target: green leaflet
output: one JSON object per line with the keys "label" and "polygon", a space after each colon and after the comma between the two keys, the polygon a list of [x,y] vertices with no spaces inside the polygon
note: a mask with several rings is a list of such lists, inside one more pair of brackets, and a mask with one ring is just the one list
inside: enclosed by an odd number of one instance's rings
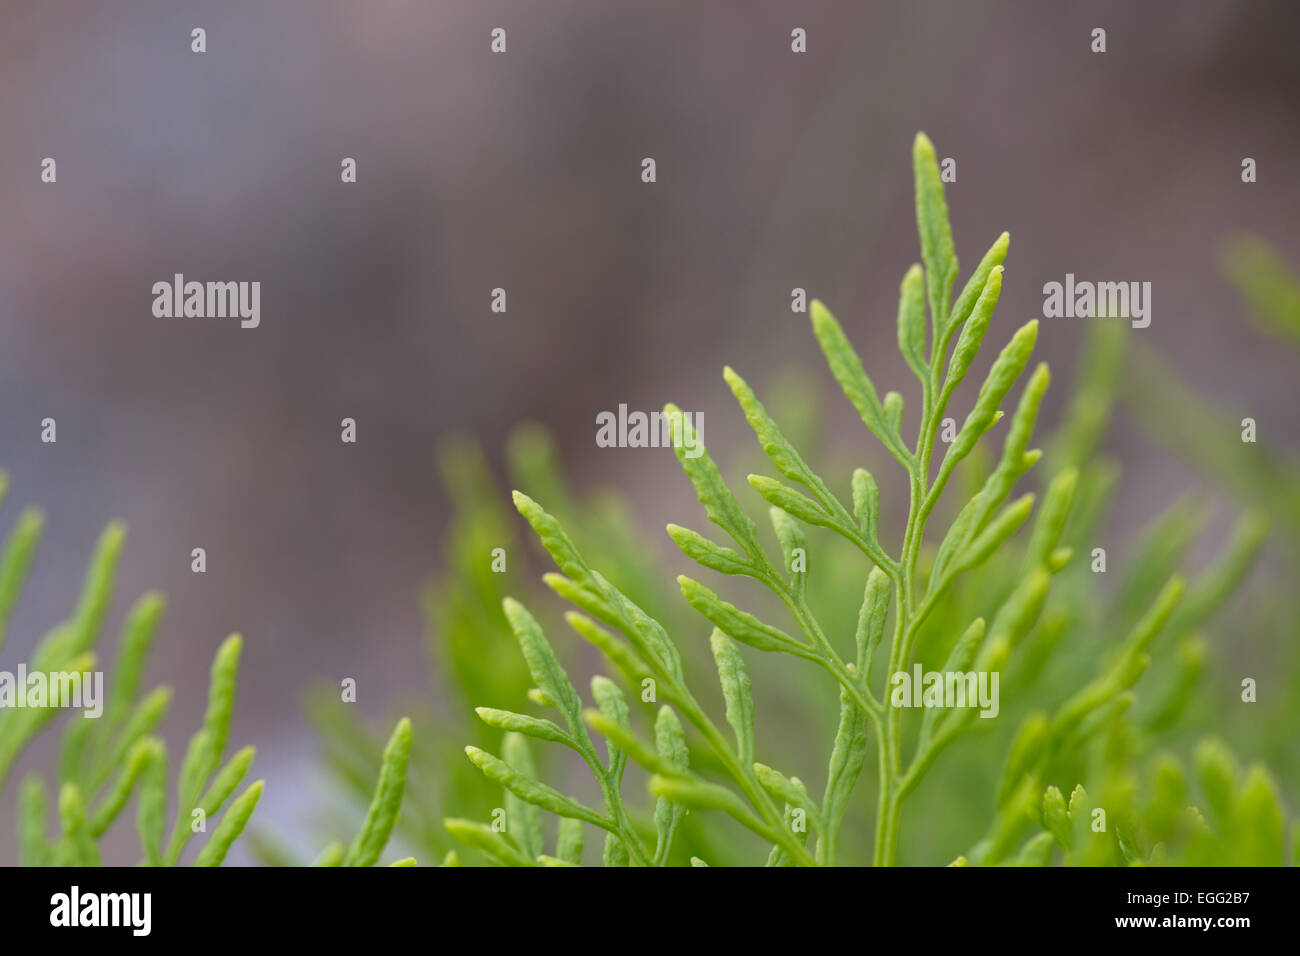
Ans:
{"label": "green leaflet", "polygon": [[655,796],[690,807],[723,810],[739,818],[753,819],[740,800],[732,791],[723,787],[694,778],[666,777],[657,774],[651,777],[650,790]]}
{"label": "green leaflet", "polygon": [[60,752],[59,773],[59,780],[75,782],[84,787],[84,778],[81,771],[91,732],[94,728],[93,722],[85,719],[70,721],[65,732]]}
{"label": "green leaflet", "polygon": [[1044,826],[1061,849],[1068,851],[1073,848],[1073,830],[1065,800],[1060,790],[1054,786],[1049,786],[1044,794],[1041,811]]}
{"label": "green leaflet", "polygon": [[806,591],[806,574],[807,542],[802,530],[795,520],[781,509],[773,507],[769,509],[769,516],[780,545],[785,562],[785,570],[790,577],[792,587],[801,594]]}
{"label": "green leaflet", "polygon": [[242,833],[260,798],[264,784],[259,780],[250,785],[245,792],[238,797],[222,817],[211,837],[197,856],[194,863],[195,867],[208,867],[219,866],[224,860],[230,848]]}
{"label": "green leaflet", "polygon": [[1213,565],[1199,576],[1189,587],[1185,598],[1169,623],[1169,632],[1178,634],[1202,624],[1214,614],[1240,586],[1262,549],[1268,532],[1268,522],[1259,512],[1251,512],[1242,516],[1234,527],[1228,544]]}
{"label": "green leaflet", "polygon": [[1049,833],[1039,833],[1026,842],[1015,862],[1017,866],[1034,866],[1043,867],[1049,864],[1053,849],[1054,841],[1053,835]]}
{"label": "green leaflet", "polygon": [[830,519],[829,527],[841,527],[849,522],[847,514],[821,478],[811,470],[768,415],[764,407],[743,379],[729,367],[724,370],[725,378],[767,456],[785,477],[802,485],[812,493],[818,504],[811,507],[818,512],[824,512]]}
{"label": "green leaflet", "polygon": [[1009,248],[1010,238],[1008,233],[1003,232],[995,241],[972,274],[952,308],[948,330],[949,334],[968,320],[976,303],[986,287],[988,280],[994,269],[1000,266],[1005,260]]}
{"label": "green leaflet", "polygon": [[918,133],[914,141],[913,155],[918,231],[925,270],[930,310],[934,320],[936,335],[946,327],[951,294],[959,268],[949,221],[943,186],[933,144],[924,133]]}
{"label": "green leaflet", "polygon": [[[718,469],[689,422],[675,406],[667,405],[664,410],[670,421],[674,434],[683,436],[682,442],[676,445],[674,450],[683,469],[692,483],[709,519],[726,531],[752,559],[761,557],[762,550],[757,537],[757,528],[753,521],[742,511],[724,482]],[[695,457],[689,457],[686,452],[686,446],[694,447],[700,453]]]}
{"label": "green leaflet", "polygon": [[588,726],[595,730],[646,769],[668,776],[681,775],[681,768],[675,763],[664,756],[657,749],[649,747],[637,738],[628,727],[612,720],[600,711],[588,710],[584,712],[584,719]]}
{"label": "green leaflet", "polygon": [[824,511],[816,502],[774,479],[757,475],[749,475],[748,480],[752,487],[770,504],[809,524],[832,529],[840,527],[831,516]]}
{"label": "green leaflet", "polygon": [[1008,507],[970,544],[956,563],[952,573],[957,573],[982,564],[1010,537],[1024,524],[1032,511],[1035,498],[1034,493],[1027,493]]}
{"label": "green leaflet", "polygon": [[1031,773],[1045,753],[1051,742],[1050,724],[1046,714],[1034,712],[1023,721],[1011,746],[996,797],[997,807],[1005,807],[1022,785],[1026,774]]}
{"label": "green leaflet", "polygon": [[31,775],[24,779],[20,788],[18,812],[18,839],[20,864],[24,866],[45,866],[51,861],[51,849],[47,842],[46,821],[48,796],[44,784],[39,776]]}
{"label": "green leaflet", "polygon": [[1210,807],[1221,821],[1229,818],[1234,782],[1238,772],[1231,752],[1219,741],[1212,739],[1200,742],[1195,753],[1195,762],[1200,784],[1208,798]]}
{"label": "green leaflet", "polygon": [[560,816],[571,817],[607,829],[611,827],[610,822],[596,812],[572,800],[556,790],[516,771],[503,761],[486,752],[473,747],[467,747],[466,752],[472,761],[492,780],[529,803],[534,804]]}
{"label": "green leaflet", "polygon": [[630,855],[625,844],[612,833],[607,832],[602,854],[602,860],[605,867],[626,867],[631,866]]}
{"label": "green leaflet", "polygon": [[968,670],[974,661],[981,646],[986,632],[985,621],[981,618],[976,618],[966,629],[952,647],[941,669],[945,672],[959,672]]}
{"label": "green leaflet", "polygon": [[[631,726],[630,712],[627,701],[619,687],[612,681],[600,675],[592,677],[591,685],[593,698],[602,714],[609,720],[630,732]],[[610,774],[615,786],[620,785],[628,756],[612,740],[609,744],[608,765]]]}
{"label": "green leaflet", "polygon": [[929,370],[925,355],[926,332],[925,327],[925,284],[921,267],[914,264],[906,274],[900,286],[900,298],[898,310],[898,341],[900,350],[908,364],[923,384],[928,382]]}
{"label": "green leaflet", "polygon": [[1124,653],[1131,656],[1144,652],[1170,619],[1185,590],[1184,580],[1178,575],[1170,579],[1157,597],[1148,611],[1135,626],[1125,642]]}
{"label": "green leaflet", "polygon": [[[404,717],[395,728],[384,751],[378,783],[361,829],[349,847],[342,866],[373,866],[378,860],[395,826],[405,788],[406,774],[412,744],[411,723]],[[234,812],[233,805],[227,815]]]}
{"label": "green leaflet", "polygon": [[826,789],[822,813],[823,821],[817,847],[817,861],[823,865],[833,865],[836,840],[840,824],[866,759],[869,742],[867,717],[844,690],[840,690],[840,716],[829,764]]}
{"label": "green leaflet", "polygon": [[874,544],[876,544],[879,515],[879,491],[874,477],[865,469],[859,468],[854,470],[852,477],[852,489],[854,516],[862,533]]}
{"label": "green leaflet", "polygon": [[582,822],[573,818],[565,817],[560,819],[558,827],[557,845],[555,856],[560,860],[573,865],[580,865],[584,846],[585,831]]}
{"label": "green leaflet", "polygon": [[160,743],[154,740],[145,740],[136,746],[119,774],[117,782],[92,815],[89,827],[91,837],[96,839],[104,834],[125,806],[138,780],[152,761],[157,759],[161,752]]}
{"label": "green leaflet", "polygon": [[238,666],[242,648],[242,638],[233,634],[219,648],[212,666],[207,709],[203,722],[204,746],[198,758],[198,767],[208,770],[206,774],[200,771],[200,777],[204,777],[215,768],[226,747],[233,710]]}
{"label": "green leaflet", "polygon": [[[665,706],[660,708],[655,721],[656,756],[665,764],[685,771],[690,761],[684,732],[680,722],[670,707]],[[661,798],[656,801],[654,812],[654,821],[657,840],[654,861],[661,866],[667,862],[676,830],[685,809],[665,798]]]}
{"label": "green leaflet", "polygon": [[167,762],[165,748],[160,746],[155,749],[147,766],[143,771],[137,803],[137,828],[144,855],[145,864],[151,866],[164,866],[162,850],[166,821]]}
{"label": "green leaflet", "polygon": [[[1184,716],[1197,685],[1205,671],[1208,658],[1207,642],[1202,636],[1190,635],[1181,639],[1177,651],[1177,673],[1168,686],[1162,698],[1144,722],[1144,729],[1149,733],[1163,732],[1174,725]],[[1169,627],[1173,628],[1177,625],[1172,621]]]}
{"label": "green leaflet", "polygon": [[943,470],[949,471],[968,454],[976,442],[995,422],[999,413],[999,405],[1026,365],[1035,345],[1037,333],[1037,320],[1032,320],[1019,330],[997,358],[977,397],[976,402],[944,459]]}
{"label": "green leaflet", "polygon": [[1166,840],[1175,836],[1188,803],[1187,779],[1181,764],[1172,754],[1164,753],[1154,757],[1151,775],[1151,795],[1144,809],[1146,824],[1153,840]]}
{"label": "green leaflet", "polygon": [[343,843],[335,841],[324,848],[312,863],[312,867],[337,867],[341,866],[346,855],[347,849]]}
{"label": "green leaflet", "polygon": [[36,509],[27,509],[22,512],[5,542],[4,549],[0,557],[0,649],[4,646],[8,619],[17,602],[43,531],[44,515]]}
{"label": "green leaflet", "polygon": [[100,862],[99,853],[91,832],[82,795],[74,784],[65,784],[60,792],[59,805],[59,816],[63,837],[56,850],[57,864],[63,866],[98,866]]}
{"label": "green leaflet", "polygon": [[684,554],[706,567],[724,574],[743,575],[752,575],[755,569],[744,556],[732,549],[717,545],[692,530],[670,523],[666,530]]}
{"label": "green leaflet", "polygon": [[1239,843],[1238,860],[1245,865],[1266,866],[1280,866],[1284,865],[1283,840],[1285,823],[1276,786],[1268,772],[1261,767],[1252,767],[1239,787],[1233,799],[1234,832]]}
{"label": "green leaflet", "polygon": [[806,651],[803,645],[780,630],[765,624],[749,614],[720,599],[716,594],[701,584],[684,576],[679,576],[678,581],[682,593],[688,603],[720,630],[735,640],[759,650],[773,652],[783,652],[801,655]]}
{"label": "green leaflet", "polygon": [[864,683],[869,684],[875,651],[883,638],[892,592],[892,583],[886,574],[878,568],[874,568],[868,576],[855,634],[858,670],[864,674]]}
{"label": "green leaflet", "polygon": [[901,428],[905,405],[905,400],[901,394],[893,390],[885,394],[883,402],[883,410],[892,435],[902,444]]}
{"label": "green leaflet", "polygon": [[1072,506],[1078,484],[1078,470],[1071,467],[1063,470],[1052,480],[1044,497],[1035,528],[1027,548],[1026,565],[1045,565],[1060,539]]}
{"label": "green leaflet", "polygon": [[571,738],[555,724],[551,721],[487,707],[479,707],[475,709],[478,716],[488,725],[504,731],[517,733],[552,742],[572,745]]}
{"label": "green leaflet", "polygon": [[113,522],[106,527],[100,538],[83,586],[82,594],[72,618],[71,627],[60,647],[62,654],[50,659],[55,661],[87,651],[98,634],[111,600],[116,571],[125,539],[125,526],[119,522]]}
{"label": "green leaflet", "polygon": [[754,756],[754,711],[751,683],[738,650],[722,630],[714,629],[710,641],[726,705],[726,717],[735,734],[740,759],[752,764]]}
{"label": "green leaflet", "polygon": [[652,679],[650,670],[637,657],[633,650],[624,643],[577,612],[568,612],[565,617],[568,624],[582,637],[597,648],[607,659],[611,661],[630,683],[637,684],[646,679]]}
{"label": "green leaflet", "polygon": [[582,582],[587,575],[587,568],[573,543],[556,520],[528,496],[516,491],[512,496],[517,509],[533,527],[543,545],[561,570],[568,576]]}
{"label": "green leaflet", "polygon": [[[164,599],[156,592],[149,592],[138,599],[127,615],[115,663],[114,678],[110,685],[93,751],[91,772],[95,786],[101,784],[108,771],[106,764],[118,765],[135,743],[159,724],[170,702],[170,693],[148,698],[139,706],[148,708],[129,719],[128,714],[143,684],[148,657],[165,605]],[[128,721],[126,731],[114,752],[109,751],[111,739],[123,722]]]}
{"label": "green leaflet", "polygon": [[246,747],[237,752],[215,777],[199,801],[198,806],[204,810],[205,815],[212,816],[216,814],[238,787],[251,767],[256,752],[254,747]]}
{"label": "green leaflet", "polygon": [[812,800],[806,789],[797,778],[788,778],[777,770],[760,763],[754,763],[754,770],[760,782],[768,791],[791,807],[803,810],[816,829],[820,832],[822,828],[820,810]]}
{"label": "green leaflet", "polygon": [[521,604],[508,597],[504,603],[505,612],[535,682],[566,718],[572,720],[580,712],[581,706],[577,693],[534,617]]}
{"label": "green leaflet", "polygon": [[[535,859],[543,855],[543,840],[540,808],[507,791],[506,817],[510,835],[523,854]],[[520,734],[508,733],[503,738],[503,762],[519,775],[528,778],[537,778],[537,769],[524,737]]]}
{"label": "green leaflet", "polygon": [[814,300],[809,309],[815,335],[831,369],[832,373],[868,428],[906,468],[912,457],[889,424],[875,388],[862,366],[861,360],[845,336],[839,323],[820,301]]}
{"label": "green leaflet", "polygon": [[[620,629],[645,657],[671,676],[680,679],[682,672],[680,654],[661,625],[600,575],[588,567],[556,519],[525,495],[515,491],[514,498],[516,507],[532,526],[552,557],[571,581],[565,582],[548,577],[547,584],[560,592],[594,617]],[[518,606],[514,601],[506,608],[509,617],[509,606]],[[695,461],[706,461],[706,454]]]}
{"label": "green leaflet", "polygon": [[128,717],[116,744],[112,749],[108,763],[115,766],[121,763],[129,751],[139,740],[152,733],[162,722],[171,705],[172,693],[171,688],[161,687],[151,692],[137,703]]}
{"label": "green leaflet", "polygon": [[1028,471],[1041,457],[1041,452],[1028,450],[1040,406],[1050,381],[1050,374],[1046,365],[1040,362],[1022,393],[1021,400],[1013,417],[998,466],[988,478],[976,499],[979,503],[972,524],[972,533],[977,534],[984,529],[995,508],[1005,501],[1016,481]]}
{"label": "green leaflet", "polygon": [[997,266],[990,271],[980,296],[974,303],[970,316],[963,326],[952,358],[949,364],[943,390],[943,396],[950,396],[964,379],[982,344],[1001,292],[1002,266]]}
{"label": "green leaflet", "polygon": [[[217,769],[224,751],[233,710],[238,664],[242,649],[242,638],[232,634],[219,648],[211,668],[207,707],[202,728],[191,738],[180,768],[176,793],[178,810],[165,857],[169,865],[177,865],[192,834],[190,823],[192,811],[201,807],[200,801],[206,782]],[[256,803],[255,798],[248,807],[250,814]],[[223,851],[216,865],[225,857]]]}

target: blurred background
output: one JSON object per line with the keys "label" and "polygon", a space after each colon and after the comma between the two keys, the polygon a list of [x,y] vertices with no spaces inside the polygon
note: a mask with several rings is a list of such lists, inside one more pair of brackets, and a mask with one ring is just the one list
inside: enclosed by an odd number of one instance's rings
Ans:
{"label": "blurred background", "polygon": [[[607,408],[658,409],[667,400],[704,415],[709,446],[723,453],[752,441],[719,373],[728,362],[760,387],[785,366],[809,366],[833,399],[804,316],[790,313],[793,286],[828,302],[855,341],[881,390],[911,386],[894,341],[898,280],[917,258],[909,146],[920,128],[957,167],[947,197],[964,276],[1002,229],[1013,237],[993,340],[1041,312],[1043,283],[1065,278],[1151,282],[1152,325],[1135,333],[1208,398],[1252,413],[1271,442],[1291,448],[1298,438],[1294,356],[1243,330],[1244,304],[1216,266],[1221,241],[1243,230],[1261,235],[1292,265],[1299,263],[1300,6],[1275,3],[806,3],[398,2],[394,0],[76,4],[1,0],[0,8],[0,464],[12,474],[12,503],[41,505],[50,519],[2,664],[10,669],[70,608],[95,536],[110,517],[130,526],[113,627],[130,599],[154,586],[169,597],[150,677],[178,688],[167,735],[173,754],[200,719],[211,654],[230,631],[247,637],[232,743],[259,745],[258,773],[270,781],[258,821],[307,845],[318,760],[300,694],[311,679],[358,679],[360,711],[378,717],[398,695],[432,694],[420,589],[437,570],[450,508],[434,467],[436,447],[453,434],[474,436],[498,471],[506,432],[524,418],[548,426],[578,487],[619,485],[654,541],[666,520],[696,517],[694,496],[666,451],[596,448],[594,416]],[[1121,412],[1110,450],[1126,464],[1114,514],[1118,533],[1164,506],[1187,482],[1185,471]],[[155,319],[150,286],[179,272],[198,280],[260,280],[261,328],[243,331],[235,320]],[[1068,386],[1084,324],[1062,318],[1042,324],[1039,351]],[[869,441],[846,402],[828,400],[827,439],[850,451]],[[1045,419],[1054,422],[1068,388],[1054,386]],[[341,418],[357,420],[357,444],[339,442]],[[0,825],[0,860],[12,859],[12,826]],[[58,184],[40,182],[42,158],[57,159]],[[507,53],[488,51],[492,28],[507,29]],[[339,182],[342,158],[357,159],[358,182]],[[1242,157],[1257,160],[1258,183],[1241,183]],[[207,549],[207,574],[190,572],[193,547]],[[44,417],[57,419],[58,443],[40,443]],[[191,28],[207,30],[207,53],[190,52]],[[807,30],[807,54],[790,52],[792,28]],[[1092,28],[1107,30],[1107,53],[1090,52]],[[658,182],[640,182],[642,158],[656,159]],[[490,311],[495,286],[508,291],[507,313]],[[19,767],[49,763],[49,740]],[[0,798],[0,820],[12,820],[13,787]]]}

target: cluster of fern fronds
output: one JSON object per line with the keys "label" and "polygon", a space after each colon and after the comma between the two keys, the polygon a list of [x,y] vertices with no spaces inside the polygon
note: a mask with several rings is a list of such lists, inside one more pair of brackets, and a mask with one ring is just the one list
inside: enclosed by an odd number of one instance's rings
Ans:
{"label": "cluster of fern fronds", "polygon": [[[1187,580],[1185,568],[1201,527],[1193,504],[1178,501],[1144,532],[1125,567],[1096,566],[1096,548],[1109,545],[1104,518],[1120,469],[1098,453],[1119,387],[1125,344],[1120,322],[1097,322],[1065,419],[1044,455],[1029,446],[1049,376],[1042,364],[1027,377],[995,457],[985,447],[1033,350],[1037,325],[1022,326],[998,354],[954,440],[941,446],[939,426],[991,327],[1009,241],[1000,236],[953,301],[957,264],[937,165],[929,141],[919,136],[914,153],[922,264],[909,269],[900,289],[898,346],[918,382],[921,408],[915,442],[903,437],[903,396],[878,392],[837,321],[817,302],[811,309],[812,328],[836,380],[902,478],[909,505],[883,508],[874,472],[854,462],[847,501],[837,496],[788,435],[811,432],[802,408],[784,431],[745,381],[728,368],[725,377],[776,476],[750,474],[748,483],[769,508],[767,541],[710,456],[677,455],[708,516],[729,538],[725,544],[674,524],[668,532],[684,554],[714,574],[757,581],[760,591],[737,601],[691,576],[677,579],[690,622],[653,585],[651,552],[605,502],[595,513],[574,506],[531,431],[521,434],[511,455],[520,487],[514,502],[559,570],[544,583],[576,608],[563,617],[571,633],[598,649],[610,672],[593,678],[587,707],[537,618],[507,598],[504,615],[522,652],[526,675],[503,658],[496,602],[519,580],[489,573],[486,554],[512,539],[475,451],[459,450],[446,468],[464,519],[449,548],[450,574],[429,600],[446,662],[485,725],[468,756],[500,798],[440,761],[447,832],[498,864],[577,863],[589,829],[603,830],[606,864],[866,862],[853,848],[870,844],[875,863],[957,861],[961,863],[1281,863],[1290,858],[1282,800],[1274,777],[1258,765],[1242,771],[1221,740],[1187,741],[1185,729],[1208,724],[1204,699],[1230,697],[1238,681],[1216,670],[1205,632],[1241,585],[1263,543],[1267,524],[1260,509],[1244,513],[1210,565]],[[1002,678],[1002,715],[977,721],[972,710],[926,709],[919,717],[890,705],[887,677],[917,665],[942,672],[998,671]],[[564,747],[591,771],[592,785],[544,783],[570,764],[539,759],[528,739]],[[424,806],[410,836],[438,849],[437,806]],[[644,770],[653,803],[647,810],[623,785],[631,764]],[[1039,491],[1011,499],[1013,488],[1037,465]],[[778,715],[769,738],[755,734],[766,700]],[[818,732],[830,740],[817,767],[809,741]],[[924,822],[909,836],[902,812],[905,801]],[[540,810],[560,818],[549,842]],[[520,707],[525,694],[556,719]],[[1235,432],[1223,434],[1223,456],[1233,456]],[[884,546],[886,529],[902,533],[895,549]],[[856,622],[844,612],[856,592]],[[675,428],[690,426],[670,405]],[[828,720],[821,702],[839,699]]]}

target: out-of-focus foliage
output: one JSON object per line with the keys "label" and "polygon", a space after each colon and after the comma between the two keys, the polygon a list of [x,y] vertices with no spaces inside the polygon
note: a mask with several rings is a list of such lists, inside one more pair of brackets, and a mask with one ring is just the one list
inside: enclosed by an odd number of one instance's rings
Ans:
{"label": "out-of-focus foliage", "polygon": [[[1225,490],[1241,509],[1266,515],[1270,528],[1270,553],[1275,559],[1264,562],[1246,600],[1237,600],[1232,618],[1216,627],[1227,705],[1201,721],[1235,740],[1248,741],[1253,754],[1275,769],[1288,790],[1300,785],[1293,728],[1300,726],[1300,606],[1294,598],[1294,581],[1300,569],[1300,454],[1280,441],[1271,421],[1255,421],[1254,442],[1243,441],[1251,409],[1208,397],[1186,382],[1152,348],[1137,349],[1125,385],[1126,404],[1151,438],[1192,466],[1192,478],[1211,490]],[[1296,350],[1300,343],[1300,278],[1265,241],[1246,235],[1227,243],[1221,256],[1224,273],[1241,294],[1244,306],[1240,314],[1225,316],[1225,321],[1240,322]],[[1242,704],[1227,679],[1228,660],[1237,661],[1238,678],[1253,677],[1259,684],[1258,703]]]}
{"label": "out-of-focus foliage", "polygon": [[1248,304],[1247,318],[1263,332],[1300,349],[1300,280],[1268,243],[1255,236],[1241,236],[1228,243],[1223,250],[1223,269]]}
{"label": "out-of-focus foliage", "polygon": [[[32,772],[20,782],[16,819],[20,864],[36,866],[97,866],[104,862],[101,845],[134,797],[141,866],[177,866],[195,834],[208,834],[191,862],[196,866],[220,866],[246,828],[263,792],[264,781],[256,780],[236,795],[252,765],[256,749],[248,746],[226,757],[243,639],[234,634],[221,644],[212,663],[204,724],[190,739],[174,782],[169,778],[167,746],[158,734],[173,698],[169,687],[144,691],[147,664],[164,608],[163,596],[153,591],[141,597],[126,614],[113,668],[104,675],[99,716],[88,716],[46,693],[37,703],[0,707],[0,790],[26,747],[62,716],[65,727],[51,791],[44,775]],[[125,527],[113,522],[101,534],[78,601],[69,618],[39,640],[21,674],[59,675],[61,681],[94,673],[100,668],[95,649],[112,601],[116,571],[125,538]],[[378,861],[399,816],[411,739],[410,722],[400,721],[383,754],[369,812],[352,846],[330,845],[317,861],[323,865],[369,866]],[[45,517],[33,508],[21,513],[0,552],[0,650],[4,645],[9,618],[20,597],[41,536]],[[6,496],[9,477],[0,471],[0,505]],[[263,857],[270,857],[275,845],[262,840]],[[292,857],[282,855],[268,862],[293,863]],[[83,710],[94,710],[82,691]],[[24,693],[15,676],[12,692]]]}
{"label": "out-of-focus foliage", "polygon": [[[264,785],[257,780],[235,796],[254,759],[251,746],[235,753],[224,763],[242,640],[233,635],[220,646],[212,667],[207,710],[202,727],[191,739],[175,783],[175,814],[168,834],[168,766],[165,743],[156,735],[171,702],[171,690],[165,686],[143,693],[145,668],[165,603],[160,595],[148,592],[135,603],[125,619],[114,668],[106,676],[102,714],[91,718],[74,709],[67,714],[52,796],[44,776],[33,772],[20,783],[17,817],[20,862],[25,865],[100,865],[100,844],[135,795],[143,865],[178,865],[194,832],[211,833],[193,861],[200,866],[219,866],[246,826]],[[115,574],[125,537],[125,527],[114,522],[101,535],[75,610],[37,644],[26,667],[27,674],[85,674],[97,671],[96,645],[112,600]],[[0,646],[8,619],[18,600],[41,535],[43,515],[30,508],[20,515],[0,554]],[[0,709],[0,788],[21,752],[60,716],[63,708],[48,697],[42,705]],[[7,488],[7,477],[0,472],[0,502]]]}

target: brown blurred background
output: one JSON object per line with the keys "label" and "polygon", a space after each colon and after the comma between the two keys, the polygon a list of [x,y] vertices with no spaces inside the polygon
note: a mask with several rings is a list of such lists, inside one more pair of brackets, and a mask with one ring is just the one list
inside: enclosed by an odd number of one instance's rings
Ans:
{"label": "brown blurred background", "polygon": [[[1258,336],[1241,335],[1243,305],[1214,267],[1218,242],[1241,229],[1259,233],[1298,264],[1300,6],[1287,3],[812,3],[398,2],[394,0],[73,4],[3,0],[0,14],[0,463],[13,474],[12,504],[39,503],[50,515],[45,542],[4,658],[10,668],[69,608],[96,533],[113,516],[131,527],[117,613],[149,586],[170,598],[151,677],[177,686],[171,747],[198,722],[208,662],[222,636],[240,630],[248,640],[232,743],[257,742],[260,774],[285,781],[268,789],[260,823],[299,834],[315,755],[298,696],[310,678],[356,676],[365,712],[429,684],[418,589],[435,567],[447,506],[432,465],[435,445],[452,432],[476,435],[496,461],[507,428],[526,417],[549,425],[583,483],[615,482],[638,498],[648,527],[694,503],[669,456],[594,446],[594,414],[608,408],[656,409],[669,399],[706,415],[706,439],[723,450],[749,439],[718,372],[729,361],[759,385],[782,364],[821,365],[804,317],[790,314],[790,288],[800,286],[832,305],[884,389],[909,386],[892,328],[899,279],[917,255],[908,150],[922,128],[959,172],[948,194],[959,256],[968,270],[1003,228],[1013,237],[995,338],[1041,312],[1042,283],[1065,278],[1152,281],[1153,324],[1141,334],[1210,396],[1252,409],[1271,438],[1296,443],[1294,364]],[[262,327],[243,331],[235,320],[154,319],[150,286],[178,272],[197,280],[261,280]],[[1118,516],[1143,517],[1172,498],[1181,473],[1135,429],[1119,421],[1116,450],[1128,465]],[[1039,351],[1059,370],[1055,417],[1084,329],[1058,319],[1042,326]],[[846,442],[866,441],[839,400],[831,424]],[[490,29],[508,30],[508,53],[489,53]],[[339,442],[342,417],[358,420],[358,444]],[[1242,157],[1258,160],[1259,183],[1240,183]],[[356,157],[359,182],[340,183],[341,158]],[[808,54],[790,53],[791,28],[807,29]],[[190,550],[207,548],[208,573],[190,573]],[[45,416],[58,420],[58,444],[38,441]],[[58,184],[40,183],[40,161],[57,159]],[[640,183],[641,158],[657,160],[658,183]],[[1089,52],[1092,28],[1106,28],[1108,53]],[[206,28],[208,53],[189,52],[194,26]],[[506,315],[488,309],[496,286],[509,292]],[[11,859],[11,825],[0,823],[0,859]],[[12,785],[0,805],[0,821],[11,820]]]}

